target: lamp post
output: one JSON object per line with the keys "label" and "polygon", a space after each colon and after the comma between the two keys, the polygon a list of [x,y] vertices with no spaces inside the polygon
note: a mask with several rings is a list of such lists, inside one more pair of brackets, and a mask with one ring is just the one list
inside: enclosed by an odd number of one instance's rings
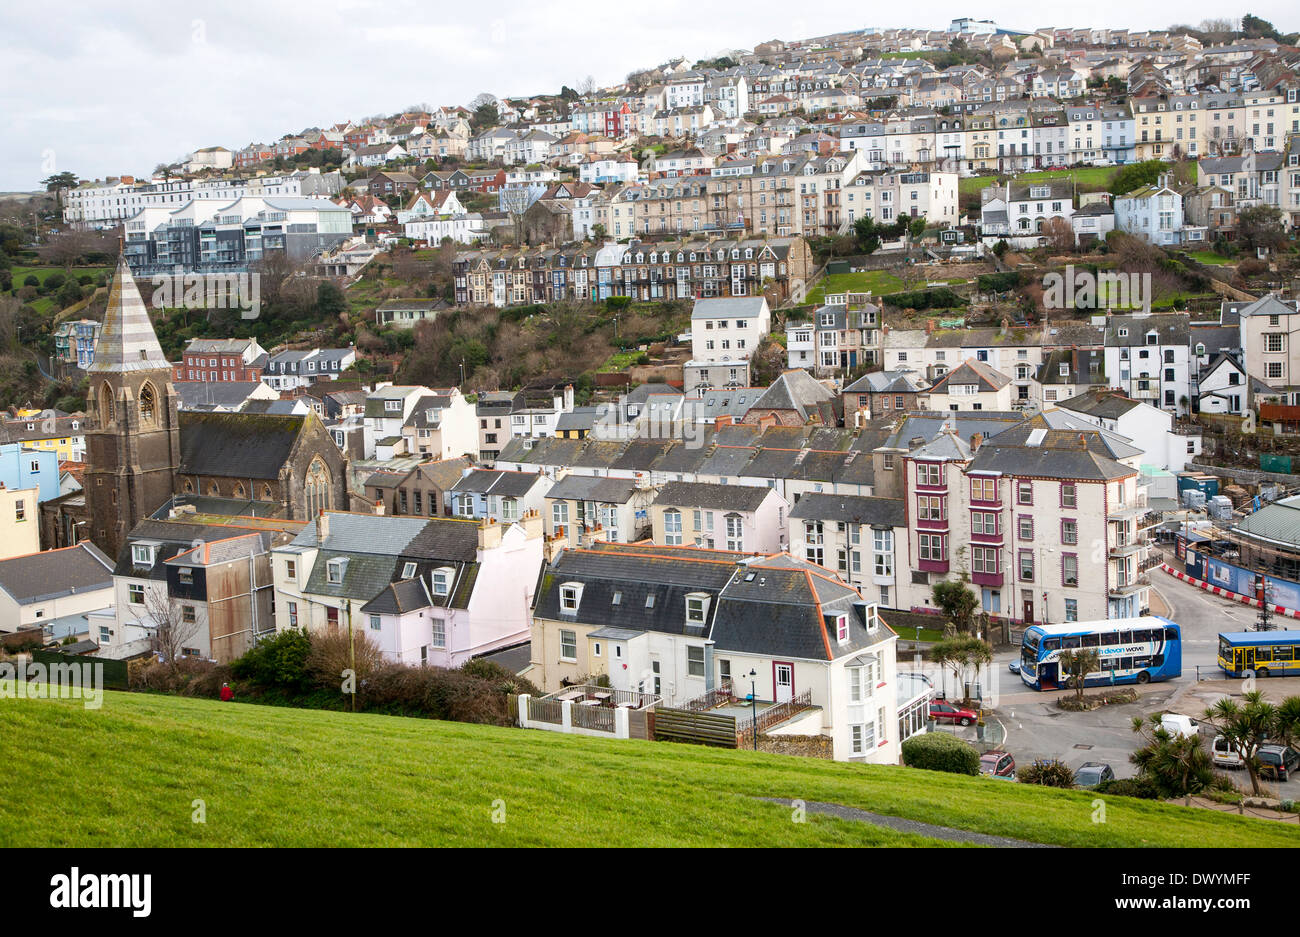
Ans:
{"label": "lamp post", "polygon": [[748,697],[751,707],[751,715],[753,727],[753,749],[757,751],[757,729],[756,706],[756,670],[752,669],[747,676],[751,679],[751,692]]}

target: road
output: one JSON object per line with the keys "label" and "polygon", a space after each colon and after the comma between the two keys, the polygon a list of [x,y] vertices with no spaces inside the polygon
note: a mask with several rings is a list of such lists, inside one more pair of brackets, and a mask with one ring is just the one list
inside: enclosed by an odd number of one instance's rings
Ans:
{"label": "road", "polygon": [[[1136,687],[1141,695],[1137,703],[1105,707],[1086,713],[1066,713],[1053,706],[1054,699],[1072,691],[1039,692],[1028,689],[1005,668],[1019,653],[1009,650],[995,655],[1001,693],[993,711],[1007,729],[1006,749],[1011,752],[1020,766],[1041,758],[1058,759],[1075,769],[1087,761],[1109,763],[1117,777],[1132,777],[1135,772],[1128,758],[1141,738],[1131,730],[1132,717],[1169,709],[1199,718],[1208,702],[1220,694],[1240,692],[1235,681],[1220,681],[1222,674],[1216,666],[1218,632],[1228,630],[1247,630],[1253,627],[1257,613],[1253,608],[1222,600],[1153,568],[1153,587],[1167,608],[1167,616],[1183,628],[1183,676],[1179,679]],[[1271,678],[1260,685],[1272,699],[1300,694],[1300,677]],[[1300,799],[1300,779],[1274,786],[1281,796]],[[1237,772],[1238,786],[1248,785],[1245,774]]]}

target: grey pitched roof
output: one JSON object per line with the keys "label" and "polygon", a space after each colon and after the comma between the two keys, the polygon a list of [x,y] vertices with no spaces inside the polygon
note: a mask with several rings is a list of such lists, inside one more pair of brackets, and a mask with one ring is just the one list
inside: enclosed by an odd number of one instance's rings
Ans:
{"label": "grey pitched roof", "polygon": [[765,486],[741,485],[729,485],[683,482],[671,482],[664,486],[653,503],[659,505],[751,512],[757,509],[773,490]]}
{"label": "grey pitched roof", "polygon": [[960,365],[944,375],[930,387],[929,394],[948,394],[950,386],[975,384],[981,392],[993,392],[1001,389],[1010,383],[1010,378],[985,363],[972,359],[968,359]]}
{"label": "grey pitched roof", "polygon": [[[1108,347],[1143,346],[1147,344],[1147,335],[1152,331],[1157,332],[1157,343],[1161,345],[1176,345],[1187,346],[1189,337],[1189,315],[1184,314],[1163,314],[1147,316],[1116,316],[1111,318],[1106,330],[1105,342]],[[1121,328],[1128,334],[1120,335]]]}
{"label": "grey pitched roof", "polygon": [[1039,448],[984,445],[973,458],[968,468],[970,472],[997,472],[1018,477],[1032,477],[1071,480],[1111,480],[1137,474],[1135,470],[1085,448]]}
{"label": "grey pitched roof", "polygon": [[541,479],[541,474],[477,469],[462,477],[452,488],[452,492],[488,494],[499,496],[516,497],[526,495]]}
{"label": "grey pitched roof", "polygon": [[[322,549],[318,554],[303,591],[312,594],[348,598],[367,601],[374,597],[392,581],[397,568],[398,558],[392,555],[350,552]],[[340,583],[329,583],[329,567],[332,560],[345,561]]]}
{"label": "grey pitched roof", "polygon": [[887,527],[901,527],[907,524],[904,500],[898,499],[824,493],[803,494],[788,515],[793,519],[810,519]]}
{"label": "grey pitched roof", "polygon": [[1118,392],[1094,389],[1057,403],[1058,408],[1086,413],[1103,419],[1117,419],[1137,407],[1141,406],[1141,402],[1126,397]]}
{"label": "grey pitched roof", "polygon": [[187,411],[179,413],[179,430],[181,449],[180,474],[265,479],[278,478],[308,417],[236,413],[216,413]]}
{"label": "grey pitched roof", "polygon": [[24,555],[0,561],[0,589],[21,605],[78,593],[111,588],[113,584],[113,562],[88,540],[71,547]]}
{"label": "grey pitched roof", "polygon": [[620,504],[628,502],[636,490],[636,483],[629,479],[569,474],[555,483],[545,496],[549,499],[590,501],[600,503]]}
{"label": "grey pitched roof", "polygon": [[362,612],[377,614],[403,614],[432,606],[431,598],[421,579],[418,578],[391,583],[362,607]]}
{"label": "grey pitched roof", "polygon": [[318,540],[316,523],[308,523],[294,539],[293,546],[306,548],[319,547],[343,553],[351,552],[399,555],[430,522],[427,518],[415,517],[353,514],[340,512],[326,512],[328,530],[323,544]]}

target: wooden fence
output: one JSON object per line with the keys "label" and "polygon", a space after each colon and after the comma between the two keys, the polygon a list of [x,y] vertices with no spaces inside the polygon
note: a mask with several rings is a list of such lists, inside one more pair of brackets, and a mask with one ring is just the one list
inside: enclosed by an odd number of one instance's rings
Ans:
{"label": "wooden fence", "polygon": [[737,748],[736,720],[733,716],[676,709],[658,708],[652,714],[653,739],[661,741],[686,742],[728,748]]}
{"label": "wooden fence", "polygon": [[543,722],[558,725],[562,724],[562,705],[558,700],[540,699],[530,697],[528,701],[528,721]]}
{"label": "wooden fence", "polygon": [[[757,731],[761,733],[787,719],[798,712],[811,707],[811,690],[805,692],[787,701],[772,706],[762,711],[757,714]],[[755,728],[755,719],[747,718],[737,722],[736,729],[738,735],[744,736],[753,732]]]}

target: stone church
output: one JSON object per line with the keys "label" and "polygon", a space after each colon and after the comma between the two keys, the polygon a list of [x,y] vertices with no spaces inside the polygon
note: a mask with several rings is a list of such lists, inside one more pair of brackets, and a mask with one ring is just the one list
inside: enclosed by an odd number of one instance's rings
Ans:
{"label": "stone church", "polygon": [[161,349],[141,295],[124,261],[119,261],[89,378],[84,501],[61,498],[48,503],[50,517],[42,517],[42,529],[50,533],[47,549],[88,538],[114,558],[137,522],[168,508],[188,504],[198,513],[221,515],[252,515],[307,520],[323,509],[348,510],[347,461],[315,415],[299,416],[178,411],[179,397],[171,381],[172,368]]}

